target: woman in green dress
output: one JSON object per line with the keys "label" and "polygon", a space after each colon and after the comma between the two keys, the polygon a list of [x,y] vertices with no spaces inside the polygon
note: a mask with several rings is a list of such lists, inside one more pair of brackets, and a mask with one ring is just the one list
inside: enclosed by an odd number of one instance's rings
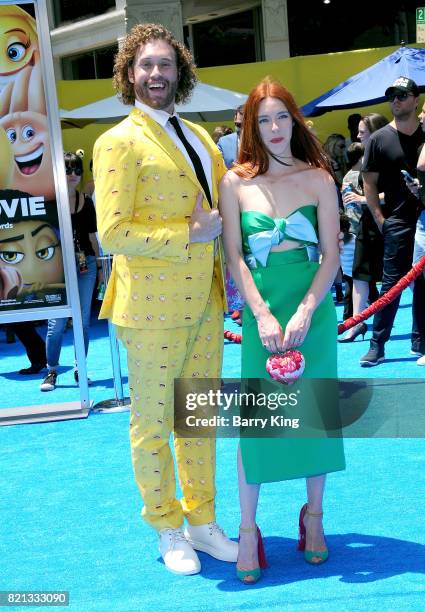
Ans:
{"label": "woman in green dress", "polygon": [[[242,379],[267,379],[266,362],[268,355],[298,348],[305,358],[304,378],[336,378],[337,321],[332,299],[329,292],[339,266],[339,252],[335,238],[339,230],[338,201],[330,164],[318,140],[307,126],[292,96],[280,83],[266,79],[251,91],[245,106],[244,123],[238,160],[220,183],[220,203],[227,266],[247,304],[244,311],[242,350]],[[261,483],[306,477],[307,501],[300,514],[300,548],[309,562],[318,564],[326,560],[328,554],[322,526],[322,504],[326,473],[344,469],[345,465],[342,439],[328,437],[325,431],[323,436],[298,439],[241,437],[238,453],[238,467],[241,520],[237,574],[244,583],[257,582],[264,564],[261,535],[256,525],[256,510]],[[318,243],[320,235],[321,264],[309,261],[307,248]]]}

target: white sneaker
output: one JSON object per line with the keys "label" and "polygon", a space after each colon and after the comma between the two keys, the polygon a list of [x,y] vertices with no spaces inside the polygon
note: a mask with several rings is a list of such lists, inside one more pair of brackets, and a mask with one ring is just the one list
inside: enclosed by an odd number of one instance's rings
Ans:
{"label": "white sneaker", "polygon": [[201,565],[198,556],[187,540],[183,532],[180,528],[176,529],[166,528],[159,531],[159,550],[166,566],[169,571],[176,574],[185,575],[191,575],[199,573],[201,569]]}
{"label": "white sneaker", "polygon": [[204,552],[221,561],[236,562],[238,554],[238,543],[230,540],[216,522],[212,522],[199,526],[195,526],[188,524],[185,530],[185,535],[194,549]]}
{"label": "white sneaker", "polygon": [[416,362],[417,365],[421,366],[425,366],[425,355],[422,355]]}

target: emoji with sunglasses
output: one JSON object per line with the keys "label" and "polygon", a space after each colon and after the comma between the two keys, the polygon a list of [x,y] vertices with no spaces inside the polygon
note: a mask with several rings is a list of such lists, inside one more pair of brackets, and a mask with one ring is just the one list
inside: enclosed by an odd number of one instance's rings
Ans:
{"label": "emoji with sunglasses", "polygon": [[10,295],[13,291],[13,286],[17,287],[16,294],[27,295],[35,291],[57,291],[64,288],[64,274],[61,245],[60,241],[57,216],[53,216],[53,208],[49,207],[50,214],[42,210],[39,215],[27,216],[25,213],[26,207],[17,205],[13,218],[3,215],[4,206],[11,208],[13,202],[27,201],[30,194],[15,190],[0,190],[0,201],[3,205],[1,209],[0,226],[0,265],[3,282],[3,296],[6,292]]}
{"label": "emoji with sunglasses", "polygon": [[25,11],[18,6],[14,5],[2,5],[0,8],[0,93],[10,83],[16,79],[18,73],[27,66],[34,66],[38,61],[38,39],[35,20]]}

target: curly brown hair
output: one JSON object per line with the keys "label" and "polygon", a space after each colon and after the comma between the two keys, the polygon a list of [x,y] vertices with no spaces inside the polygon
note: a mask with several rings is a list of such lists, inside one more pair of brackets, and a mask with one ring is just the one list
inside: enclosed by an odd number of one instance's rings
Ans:
{"label": "curly brown hair", "polygon": [[130,105],[135,103],[134,85],[128,79],[128,68],[132,66],[136,53],[140,46],[154,40],[163,40],[175,49],[178,73],[179,77],[175,100],[177,104],[185,102],[190,96],[197,81],[194,62],[191,54],[184,44],[175,39],[169,30],[159,24],[139,24],[133,27],[125,39],[114,59],[113,80],[114,87],[123,103]]}

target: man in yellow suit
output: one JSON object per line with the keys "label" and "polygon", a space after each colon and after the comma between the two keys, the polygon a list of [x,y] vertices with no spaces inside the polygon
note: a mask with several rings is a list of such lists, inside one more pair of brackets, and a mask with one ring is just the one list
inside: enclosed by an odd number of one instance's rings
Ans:
{"label": "man in yellow suit", "polygon": [[[129,116],[98,139],[94,149],[94,170],[99,234],[104,250],[114,254],[114,261],[100,316],[111,318],[127,351],[131,402],[130,437],[135,477],[144,502],[142,517],[159,532],[159,548],[167,568],[177,574],[193,574],[200,571],[200,562],[195,550],[202,550],[223,561],[236,562],[238,543],[230,541],[215,521],[215,440],[207,437],[191,439],[173,433],[178,475],[184,498],[176,500],[174,465],[169,442],[174,423],[173,384],[175,378],[218,378],[221,374],[223,343],[223,313],[225,302],[222,271],[214,243],[221,233],[221,219],[217,210],[218,182],[225,171],[221,155],[206,132],[197,125],[182,120],[174,113],[174,106],[188,98],[196,82],[191,54],[162,25],[142,24],[133,28],[120,48],[114,64],[114,84],[124,103],[136,105]],[[188,523],[184,533],[182,527],[185,516]]]}

